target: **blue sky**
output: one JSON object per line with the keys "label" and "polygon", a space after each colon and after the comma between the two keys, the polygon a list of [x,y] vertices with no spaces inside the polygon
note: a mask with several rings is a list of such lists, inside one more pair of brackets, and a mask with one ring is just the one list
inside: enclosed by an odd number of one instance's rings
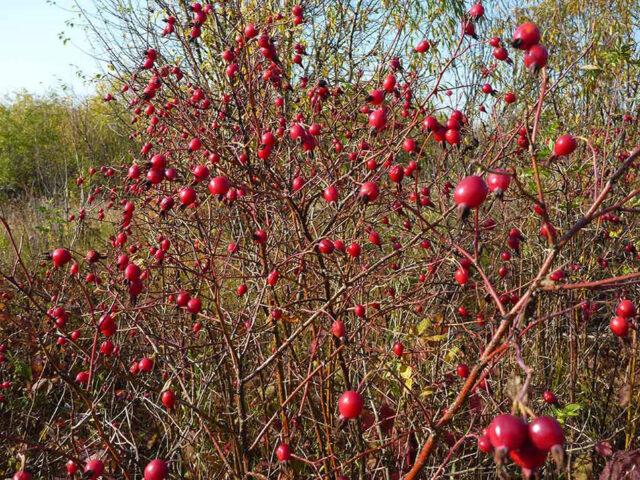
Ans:
{"label": "blue sky", "polygon": [[[62,84],[69,85],[74,93],[84,95],[91,93],[93,89],[75,75],[79,69],[90,75],[97,73],[97,65],[91,57],[81,51],[78,46],[83,44],[84,35],[78,28],[70,30],[64,23],[73,16],[59,6],[52,6],[44,0],[0,0],[0,56],[2,68],[0,75],[0,98],[23,89],[39,94],[52,90],[60,91]],[[72,39],[65,46],[57,35],[63,31]],[[58,0],[61,5],[70,5],[72,0]]]}

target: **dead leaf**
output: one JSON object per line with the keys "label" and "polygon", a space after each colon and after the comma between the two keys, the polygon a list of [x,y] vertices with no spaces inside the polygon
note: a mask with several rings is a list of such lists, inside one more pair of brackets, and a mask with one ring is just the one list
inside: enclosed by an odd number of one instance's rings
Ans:
{"label": "dead leaf", "polygon": [[624,407],[628,405],[630,400],[631,394],[630,384],[624,383],[620,388],[618,392],[618,402],[620,406]]}
{"label": "dead leaf", "polygon": [[606,465],[600,476],[600,480],[640,480],[640,450],[634,450],[632,451],[619,451],[615,453],[610,461]]}
{"label": "dead leaf", "polygon": [[604,457],[609,457],[613,454],[613,450],[611,445],[610,443],[605,441],[597,442],[594,448],[596,452],[600,455]]}
{"label": "dead leaf", "polygon": [[41,378],[35,382],[31,387],[31,392],[34,393],[43,388],[46,388],[45,394],[49,394],[53,386],[53,384],[50,379],[46,378]]}
{"label": "dead leaf", "polygon": [[572,470],[573,470],[572,480],[589,480],[593,478],[593,463],[591,459],[591,455],[586,454],[577,457],[573,462]]}

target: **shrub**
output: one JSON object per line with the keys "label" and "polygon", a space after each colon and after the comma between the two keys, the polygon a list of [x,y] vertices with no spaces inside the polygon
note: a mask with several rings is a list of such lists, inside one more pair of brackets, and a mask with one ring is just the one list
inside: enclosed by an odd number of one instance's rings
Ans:
{"label": "shrub", "polygon": [[[112,235],[83,253],[72,245],[53,245],[51,257],[31,269],[26,261],[4,269],[6,361],[2,371],[13,380],[4,399],[3,433],[13,458],[26,447],[28,468],[51,476],[70,460],[96,478],[103,471],[130,479],[149,474],[182,478],[416,478],[455,474],[485,476],[519,470],[528,476],[555,461],[557,468],[601,468],[603,461],[587,455],[598,440],[603,452],[632,446],[636,431],[635,315],[623,298],[637,305],[637,126],[623,93],[636,82],[628,76],[608,85],[603,116],[583,116],[594,104],[564,97],[589,53],[592,45],[568,60],[546,51],[546,29],[520,36],[521,53],[508,45],[515,23],[490,40],[487,5],[461,12],[459,3],[437,13],[427,49],[412,14],[419,2],[348,3],[321,2],[289,6],[169,2],[164,12],[110,10],[107,1],[99,14],[117,20],[96,38],[103,42],[123,34],[125,50],[111,49],[112,84],[105,103],[128,106],[139,152],[134,160],[89,169],[79,183],[89,183],[89,195],[75,219],[83,225],[111,221]],[[620,406],[610,401],[619,391],[627,392]],[[499,93],[507,88],[517,96],[506,101]],[[609,318],[619,316],[611,333]]]}

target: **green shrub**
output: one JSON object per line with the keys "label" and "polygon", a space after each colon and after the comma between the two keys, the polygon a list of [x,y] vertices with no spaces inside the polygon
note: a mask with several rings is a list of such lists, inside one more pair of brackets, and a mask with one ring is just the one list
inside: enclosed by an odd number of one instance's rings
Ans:
{"label": "green shrub", "polygon": [[118,123],[110,105],[97,98],[76,101],[53,94],[45,97],[37,97],[27,93],[20,93],[0,104],[0,194],[14,196],[26,193],[37,196],[56,196],[66,192],[66,187],[75,181],[76,176],[89,165],[96,165],[118,163],[126,153],[126,137],[117,127]]}

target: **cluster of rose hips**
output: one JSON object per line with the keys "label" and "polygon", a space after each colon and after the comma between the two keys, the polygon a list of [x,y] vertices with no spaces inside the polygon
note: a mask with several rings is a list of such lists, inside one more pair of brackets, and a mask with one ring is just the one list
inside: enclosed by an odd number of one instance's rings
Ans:
{"label": "cluster of rose hips", "polygon": [[201,28],[205,22],[207,18],[207,14],[212,12],[212,4],[207,4],[203,7],[200,3],[196,2],[191,4],[190,8],[193,13],[192,21],[191,23],[190,40],[193,41],[200,37],[201,33],[202,33]]}
{"label": "cluster of rose hips", "polygon": [[468,120],[460,110],[453,110],[444,125],[440,124],[436,117],[430,115],[426,117],[423,122],[423,126],[427,131],[431,132],[435,141],[441,143],[445,142],[450,145],[459,145],[461,140],[461,128],[468,123]]}
{"label": "cluster of rose hips", "polygon": [[[516,28],[513,35],[512,44],[514,48],[520,49],[525,51],[524,62],[527,69],[534,71],[538,71],[546,66],[548,59],[548,52],[546,48],[540,44],[541,37],[539,29],[536,24],[529,22],[525,22]],[[463,30],[464,34],[477,39],[474,23],[483,17],[485,11],[482,3],[476,3],[470,9],[468,13],[468,20],[464,21],[463,26]],[[497,60],[511,63],[508,52],[503,46],[499,37],[494,37],[490,39],[489,43],[494,49],[492,53]],[[494,93],[489,84],[488,88],[483,88],[484,93]]]}
{"label": "cluster of rose hips", "polygon": [[494,193],[500,199],[509,187],[511,180],[511,174],[503,169],[495,169],[488,174],[486,182],[482,177],[475,175],[467,176],[460,181],[455,188],[454,193],[454,201],[464,214],[470,210],[479,208],[485,200],[490,192]]}
{"label": "cluster of rose hips", "polygon": [[515,48],[520,49],[525,51],[524,58],[525,67],[530,70],[537,71],[545,67],[548,60],[548,52],[546,48],[540,44],[541,37],[539,29],[536,24],[529,22],[525,22],[516,28],[513,35],[512,44]]}
{"label": "cluster of rose hips", "polygon": [[[410,114],[411,103],[414,94],[409,83],[398,84],[396,77],[394,72],[401,69],[400,61],[397,57],[393,57],[389,64],[390,71],[384,78],[380,87],[371,90],[366,100],[368,104],[362,105],[359,110],[362,114],[367,115],[369,125],[373,132],[379,132],[385,130],[388,125],[388,113],[387,108],[384,104],[387,95],[393,95],[399,99],[403,99],[400,115],[404,118],[408,118]],[[413,154],[417,149],[417,142],[413,139],[408,137],[404,139],[402,147],[405,152]],[[415,48],[416,53],[423,53],[427,51],[429,47],[428,41],[422,40]],[[339,153],[345,147],[339,140],[334,139],[334,149]],[[374,170],[377,164],[374,160],[373,163],[368,163],[367,166],[370,170]],[[349,154],[349,159],[353,161],[356,159],[357,152],[353,152]],[[368,149],[369,145],[365,142],[361,142],[361,150]],[[347,138],[351,138],[348,134]]]}
{"label": "cluster of rose hips", "polygon": [[[201,28],[207,19],[207,15],[212,12],[212,4],[207,4],[203,5],[197,2],[195,2],[189,6],[193,14],[192,20],[189,24],[191,28],[189,35],[190,41],[195,41],[201,36],[202,32]],[[174,33],[176,18],[173,16],[169,16],[163,20],[166,24],[161,34],[164,37]]]}
{"label": "cluster of rose hips", "polygon": [[636,314],[636,306],[629,300],[624,298],[618,305],[616,309],[616,316],[611,319],[609,326],[613,334],[619,337],[626,337],[631,327],[631,320]]}
{"label": "cluster of rose hips", "polygon": [[464,34],[470,36],[475,39],[477,39],[475,28],[475,22],[479,21],[484,15],[485,11],[483,4],[479,2],[471,6],[468,13],[468,18],[463,21],[462,25],[462,29]]}
{"label": "cluster of rose hips", "polygon": [[551,453],[554,460],[559,467],[563,464],[563,448],[565,440],[563,429],[557,420],[548,416],[541,416],[534,418],[528,423],[521,417],[509,414],[502,414],[495,417],[489,425],[478,438],[478,449],[485,453],[494,452],[494,457],[497,464],[502,466],[507,456],[518,466],[522,469],[523,474],[527,477],[545,464],[548,454]]}
{"label": "cluster of rose hips", "polygon": [[[481,177],[477,175],[473,175],[466,177],[459,182],[454,191],[454,201],[460,210],[463,217],[467,215],[470,210],[479,208],[490,192],[494,192],[497,197],[501,198],[504,193],[509,187],[511,180],[511,176],[506,170],[500,169],[496,169],[487,176],[487,182]],[[455,272],[454,277],[457,283],[462,286],[467,284],[469,277],[470,260],[463,258],[460,262],[460,268]]]}
{"label": "cluster of rose hips", "polygon": [[300,5],[296,5],[294,6],[293,6],[291,11],[293,18],[293,24],[297,26],[304,22],[303,13],[303,7]]}
{"label": "cluster of rose hips", "polygon": [[[167,462],[160,459],[154,459],[149,462],[144,469],[143,480],[164,480],[168,477],[169,469]],[[90,480],[98,480],[103,474],[105,469],[104,462],[99,459],[91,459],[87,461],[83,470],[83,478]],[[12,480],[32,480],[33,476],[30,472],[23,467],[13,475]],[[67,473],[70,477],[74,477],[80,468],[75,461],[69,460],[66,464],[66,469]]]}
{"label": "cluster of rose hips", "polygon": [[[548,61],[548,50],[540,43],[541,35],[538,26],[532,22],[525,22],[518,26],[514,32],[512,40],[513,47],[525,51],[524,58],[525,67],[529,70],[536,72],[546,66]],[[555,141],[553,152],[554,157],[566,156],[572,153],[577,147],[575,139],[569,134],[560,137]],[[470,20],[464,24],[465,34],[475,36],[475,30],[473,22],[481,18],[484,14],[484,7],[478,3],[473,5],[469,11]],[[494,48],[493,55],[496,59],[512,63],[499,37],[494,37],[489,40],[489,44]],[[521,127],[517,141],[520,148],[527,148],[529,144],[526,127]],[[512,92],[507,92],[504,98],[506,103],[512,103],[516,101],[516,95]],[[481,87],[484,94],[495,94],[494,88],[487,83]]]}

